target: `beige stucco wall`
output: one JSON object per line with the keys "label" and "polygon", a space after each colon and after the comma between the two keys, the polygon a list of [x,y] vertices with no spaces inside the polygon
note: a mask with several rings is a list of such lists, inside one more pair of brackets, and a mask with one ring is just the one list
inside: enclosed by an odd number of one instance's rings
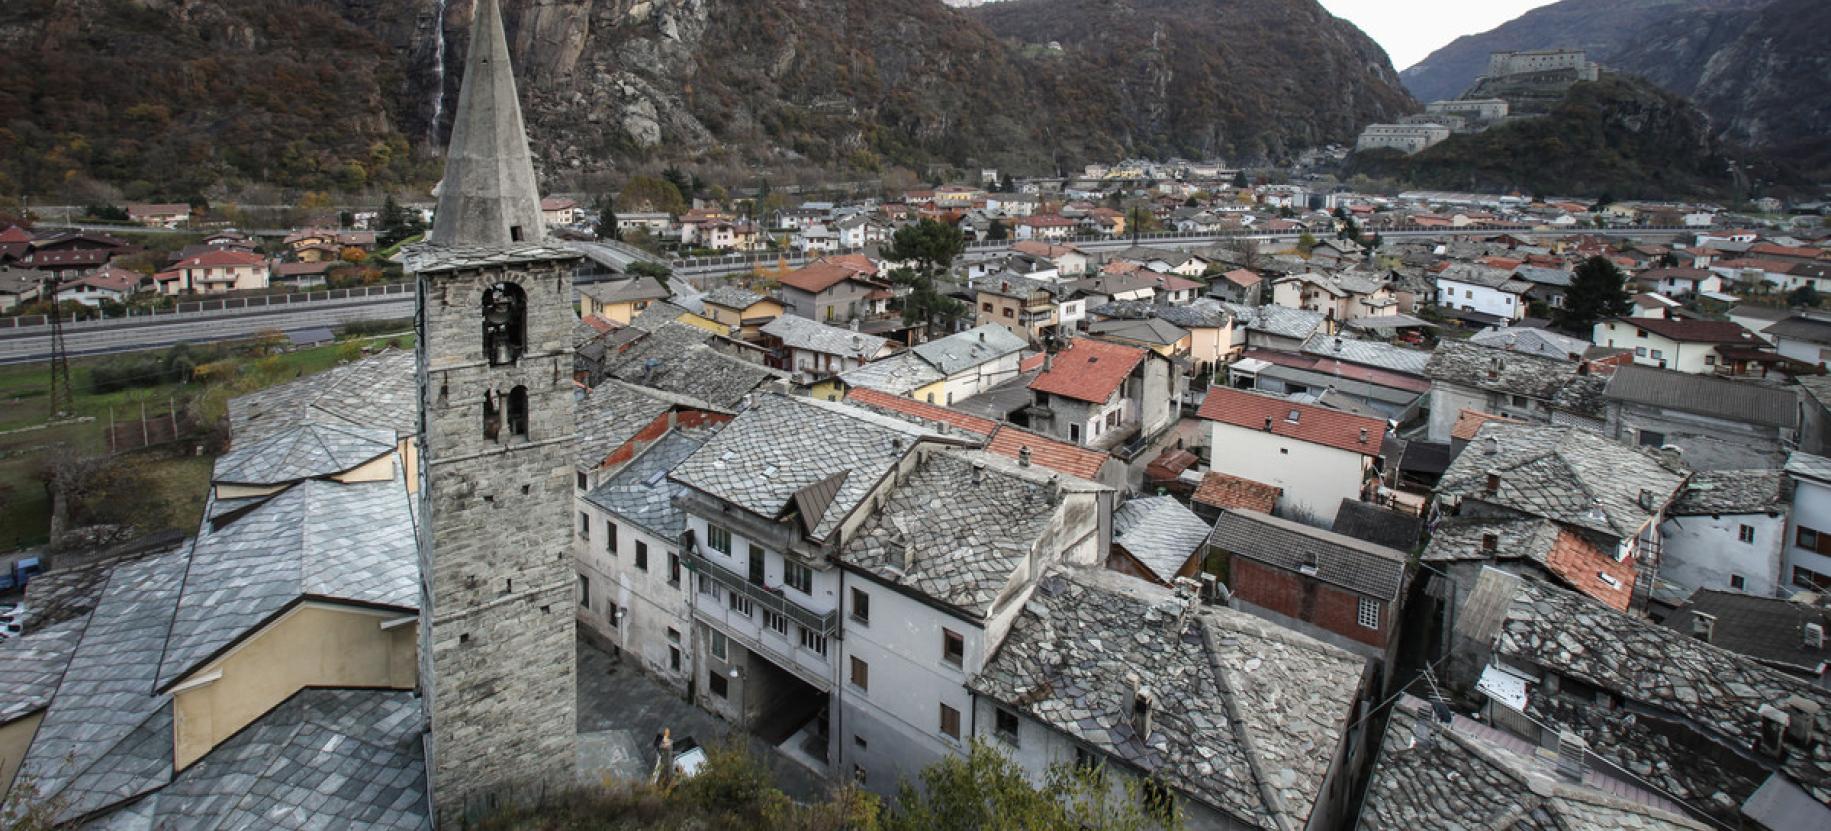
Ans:
{"label": "beige stucco wall", "polygon": [[407,623],[383,630],[382,624],[411,613],[340,606],[324,603],[304,603],[251,636],[224,655],[188,674],[174,690],[174,765],[181,770],[304,687],[324,687],[412,689],[417,685],[416,623]]}
{"label": "beige stucco wall", "polygon": [[0,726],[0,801],[8,797],[15,777],[45,712],[41,710],[32,714],[12,721]]}

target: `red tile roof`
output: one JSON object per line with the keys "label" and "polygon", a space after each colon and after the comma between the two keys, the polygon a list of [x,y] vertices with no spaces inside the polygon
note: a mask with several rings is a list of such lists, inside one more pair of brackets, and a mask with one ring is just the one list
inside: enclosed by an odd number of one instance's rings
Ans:
{"label": "red tile roof", "polygon": [[1683,318],[1677,319],[1637,318],[1617,318],[1618,322],[1645,330],[1674,341],[1706,343],[1756,343],[1755,336],[1742,326],[1732,322]]}
{"label": "red tile roof", "polygon": [[885,410],[924,422],[943,423],[963,431],[983,437],[989,436],[997,430],[999,422],[932,404],[867,388],[859,387],[848,390],[845,401],[863,407]]}
{"label": "red tile roof", "polygon": [[1092,480],[1097,477],[1103,465],[1112,457],[1108,454],[1061,441],[1005,424],[998,427],[987,444],[986,451],[1013,459],[1019,459],[1021,448],[1029,448],[1032,463],[1078,478]]}
{"label": "red tile roof", "polygon": [[177,264],[175,268],[220,267],[228,267],[258,265],[266,262],[266,258],[261,255],[226,249],[203,253],[187,259]]}
{"label": "red tile roof", "polygon": [[1175,292],[1203,288],[1204,284],[1175,274],[1165,273],[1152,276],[1160,289],[1166,292]]}
{"label": "red tile roof", "polygon": [[1281,488],[1236,476],[1210,470],[1204,477],[1192,497],[1192,501],[1221,509],[1234,508],[1268,514],[1272,513],[1282,492]]}
{"label": "red tile roof", "polygon": [[1451,431],[1451,437],[1456,440],[1471,441],[1479,431],[1482,425],[1491,422],[1495,422],[1507,424],[1515,424],[1524,423],[1517,420],[1476,410],[1464,408],[1459,411],[1458,417]]}
{"label": "red tile roof", "polygon": [[779,280],[781,284],[817,294],[849,279],[864,279],[876,274],[876,266],[862,255],[844,255],[842,256],[824,257],[782,276]]}
{"label": "red tile roof", "polygon": [[[1632,558],[1620,561],[1573,532],[1561,530],[1546,557],[1546,566],[1553,574],[1579,591],[1597,599],[1619,611],[1627,612],[1636,578],[1637,567]],[[1607,574],[1614,579],[1613,585],[1602,579],[1601,574]]]}
{"label": "red tile roof", "polygon": [[0,231],[0,243],[28,243],[32,241],[34,235],[17,225],[10,225],[4,231]]}
{"label": "red tile roof", "polygon": [[1097,340],[1077,338],[1064,350],[1054,356],[1050,368],[1031,381],[1029,388],[1034,391],[1095,403],[1106,403],[1147,354],[1145,350]]}
{"label": "red tile roof", "polygon": [[1382,420],[1343,412],[1319,406],[1299,403],[1282,398],[1217,386],[1209,389],[1197,417],[1353,452],[1369,455],[1379,455],[1387,423]]}
{"label": "red tile roof", "polygon": [[1222,274],[1221,277],[1240,287],[1249,287],[1260,283],[1262,279],[1258,274],[1246,269],[1235,269]]}
{"label": "red tile roof", "polygon": [[1039,352],[1020,359],[1019,373],[1025,373],[1038,370],[1045,364],[1047,358],[1046,353]]}
{"label": "red tile roof", "polygon": [[1022,253],[1045,258],[1052,259],[1072,253],[1081,253],[1078,248],[1068,245],[1053,244],[1037,240],[1023,240],[1015,243],[1011,246],[1012,250]]}

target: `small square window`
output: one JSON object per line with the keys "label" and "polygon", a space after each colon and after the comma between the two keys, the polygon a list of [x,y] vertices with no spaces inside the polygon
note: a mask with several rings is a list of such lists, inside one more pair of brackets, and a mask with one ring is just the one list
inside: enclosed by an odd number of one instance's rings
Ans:
{"label": "small square window", "polygon": [[939,721],[942,734],[954,739],[960,739],[960,711],[945,704],[941,704]]}
{"label": "small square window", "polygon": [[754,615],[754,603],[751,598],[733,590],[728,595],[728,605],[732,611],[747,619]]}
{"label": "small square window", "polygon": [[857,622],[868,625],[870,620],[870,595],[861,589],[857,588],[851,588],[851,617]]}
{"label": "small square window", "polygon": [[784,572],[784,584],[802,593],[811,595],[812,569],[805,565],[785,559],[783,564]]}
{"label": "small square window", "polygon": [[763,614],[764,624],[767,628],[779,635],[786,637],[787,631],[787,621],[786,617],[779,613],[766,609]]}
{"label": "small square window", "polygon": [[943,658],[946,663],[956,667],[962,666],[964,655],[964,639],[962,635],[951,630],[943,629]]}
{"label": "small square window", "polygon": [[1014,747],[1019,746],[1019,718],[1015,711],[1000,707],[995,710],[994,727],[994,733],[996,737]]}
{"label": "small square window", "polygon": [[1732,574],[1729,579],[1729,587],[1735,590],[1744,590],[1746,586],[1745,583],[1745,578],[1741,575]]}
{"label": "small square window", "polygon": [[867,662],[855,656],[850,658],[850,683],[861,690],[869,691],[869,668]]}
{"label": "small square window", "polygon": [[1358,624],[1365,628],[1377,630],[1380,628],[1380,606],[1377,601],[1364,597],[1358,599],[1357,618]]}
{"label": "small square window", "polygon": [[731,534],[728,529],[715,525],[708,525],[707,544],[710,548],[721,553],[730,554],[731,550]]}
{"label": "small square window", "polygon": [[1741,543],[1753,543],[1755,540],[1755,531],[1753,527],[1746,524],[1741,524],[1738,529],[1738,538]]}
{"label": "small square window", "polygon": [[710,672],[708,686],[713,695],[722,699],[727,698],[729,693],[729,684],[728,679],[722,672]]}

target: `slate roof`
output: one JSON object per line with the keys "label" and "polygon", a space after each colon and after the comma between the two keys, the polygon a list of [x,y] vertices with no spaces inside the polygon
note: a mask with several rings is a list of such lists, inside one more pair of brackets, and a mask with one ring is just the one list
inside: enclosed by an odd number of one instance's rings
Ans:
{"label": "slate roof", "polygon": [[785,375],[769,368],[721,353],[705,345],[710,333],[689,325],[670,322],[636,342],[623,352],[606,360],[614,365],[607,368],[608,374],[616,379],[673,394],[695,397],[721,409],[735,409],[746,396]]}
{"label": "slate roof", "polygon": [[1762,329],[1761,333],[1772,338],[1786,338],[1824,344],[1831,344],[1831,321],[1799,315],[1780,320]]}
{"label": "slate roof", "polygon": [[19,775],[36,784],[39,797],[63,802],[62,819],[76,818],[164,785],[172,771],[171,701],[153,689],[188,557],[183,551],[121,565],[112,573],[19,770]]}
{"label": "slate roof", "polygon": [[1304,340],[1314,335],[1323,324],[1325,318],[1321,313],[1270,305],[1251,306],[1235,303],[1223,303],[1222,307],[1235,317],[1236,323],[1249,329],[1283,337]]}
{"label": "slate roof", "polygon": [[1784,467],[1785,472],[1794,477],[1810,479],[1831,484],[1831,459],[1796,451],[1789,455]]}
{"label": "slate roof", "polygon": [[907,395],[922,387],[944,380],[946,376],[924,360],[913,351],[904,351],[863,365],[855,369],[840,373],[839,380],[851,389],[867,388],[898,396]]}
{"label": "slate roof", "polygon": [[1171,582],[1188,561],[1202,548],[1213,528],[1172,497],[1162,496],[1129,499],[1113,515],[1113,541],[1165,583]]}
{"label": "slate roof", "polygon": [[1258,561],[1282,570],[1296,573],[1308,566],[1315,567],[1315,578],[1365,596],[1386,601],[1395,601],[1404,587],[1407,563],[1405,552],[1268,515],[1228,508],[1218,517],[1209,540],[1209,545],[1233,555]]}
{"label": "slate roof", "polygon": [[1189,331],[1166,320],[1158,318],[1141,319],[1114,319],[1094,322],[1089,325],[1088,330],[1094,336],[1109,336],[1144,343],[1168,346],[1178,343],[1189,336]]}
{"label": "slate roof", "polygon": [[684,513],[674,505],[673,498],[686,489],[667,478],[667,474],[705,443],[713,431],[701,429],[675,429],[658,439],[627,465],[584,496],[584,500],[646,530],[664,540],[675,540],[685,528]]}
{"label": "slate roof", "polygon": [[1232,317],[1220,301],[1206,298],[1201,298],[1187,304],[1159,304],[1142,301],[1115,301],[1087,310],[1090,314],[1104,317],[1131,320],[1157,319],[1183,329],[1216,328],[1227,326]]}
{"label": "slate roof", "polygon": [[583,284],[577,287],[580,292],[602,304],[616,304],[634,302],[644,300],[664,300],[670,296],[669,290],[653,277],[644,276],[627,278],[603,283]]}
{"label": "slate roof", "polygon": [[999,324],[987,324],[969,330],[921,344],[912,348],[915,353],[947,377],[1023,350],[1027,343]]}
{"label": "slate roof", "polygon": [[1279,397],[1220,386],[1211,386],[1198,412],[1200,418],[1370,456],[1379,456],[1387,426],[1385,420],[1346,413],[1325,407],[1300,403]]}
{"label": "slate roof", "polygon": [[1604,395],[1611,400],[1705,415],[1747,424],[1790,429],[1796,426],[1798,418],[1796,393],[1792,390],[1748,382],[1634,365],[1625,365],[1617,368],[1606,384]]}
{"label": "slate roof", "polygon": [[1587,354],[1594,346],[1587,340],[1536,328],[1513,326],[1485,329],[1468,339],[1471,343],[1558,360],[1576,360]]}
{"label": "slate roof", "polygon": [[1599,394],[1606,380],[1597,376],[1579,375],[1579,363],[1501,349],[1463,341],[1445,340],[1438,345],[1423,373],[1435,382],[1456,384],[1488,391],[1522,395],[1550,402],[1555,408],[1590,414],[1600,414]]}
{"label": "slate roof", "polygon": [[1470,827],[1508,831],[1671,831],[1709,827],[1683,816],[1678,805],[1637,788],[1631,789],[1592,770],[1581,784],[1560,776],[1554,764],[1488,726],[1455,715],[1449,724],[1438,721],[1427,703],[1406,694],[1393,706],[1356,829],[1360,831],[1461,831]]}
{"label": "slate roof", "polygon": [[[1630,606],[1637,567],[1632,561],[1615,561],[1612,550],[1606,551],[1584,536],[1541,518],[1512,519],[1485,517],[1457,517],[1441,521],[1433,531],[1431,541],[1421,555],[1422,562],[1525,562],[1564,585],[1621,611]],[[1487,539],[1495,541],[1492,551],[1487,548]],[[1615,582],[1601,579],[1607,573]]]}
{"label": "slate roof", "polygon": [[771,299],[767,296],[735,285],[728,284],[719,287],[705,294],[702,299],[703,303],[742,311],[758,303]]}
{"label": "slate roof", "polygon": [[180,681],[183,675],[299,601],[310,598],[336,599],[410,611],[418,608],[420,574],[411,499],[397,470],[394,478],[376,482],[345,483],[316,479],[301,481],[270,497],[239,501],[227,514],[213,496],[206,507],[207,519],[194,543],[158,679],[162,688]]}
{"label": "slate roof", "polygon": [[[1315,808],[1362,682],[1363,660],[1336,648],[1226,608],[1201,606],[1141,580],[1102,570],[1057,569],[1043,576],[1001,646],[968,686],[1107,756],[1114,763],[1151,776],[1246,825],[1265,829],[1304,827]],[[1140,736],[1132,717],[1135,689],[1132,678],[1153,697],[1150,734]]]}
{"label": "slate roof", "polygon": [[1068,347],[1053,356],[1050,366],[1035,378],[1029,385],[1032,391],[1100,404],[1107,402],[1132,372],[1149,355],[1145,350],[1086,338],[1078,338],[1071,341]]}
{"label": "slate roof", "polygon": [[[1675,729],[1739,752],[1759,746],[1763,707],[1777,707],[1797,695],[1820,706],[1814,734],[1831,736],[1831,692],[1732,652],[1641,619],[1622,615],[1583,596],[1542,583],[1490,569],[1483,571],[1465,606],[1496,607],[1501,615],[1463,616],[1457,630],[1477,643],[1493,645],[1494,655],[1518,664],[1533,665],[1611,693],[1632,705],[1618,708],[1575,707],[1529,684],[1527,714],[1557,730],[1570,729],[1587,739],[1592,751],[1625,770],[1652,770],[1655,763],[1662,764],[1654,780],[1677,797],[1702,802],[1721,790],[1737,803],[1748,798],[1760,783],[1710,761],[1709,754],[1673,753],[1660,748],[1670,747],[1666,734]],[[1780,770],[1822,803],[1831,803],[1831,743],[1820,739],[1809,752],[1789,747]],[[1656,738],[1643,717],[1634,715],[1644,707],[1661,714],[1658,721],[1674,723]]]}
{"label": "slate roof", "polygon": [[636,434],[676,406],[676,400],[642,387],[615,381],[611,381],[578,395],[574,405],[576,461],[579,468],[589,470],[598,468],[608,456],[633,439]]}
{"label": "slate roof", "polygon": [[1424,522],[1419,517],[1350,498],[1344,498],[1341,502],[1331,528],[1331,532],[1408,553],[1417,546]]}
{"label": "slate roof", "polygon": [[1272,513],[1282,492],[1278,487],[1215,471],[1210,471],[1205,474],[1191,498],[1193,502],[1221,509],[1236,508],[1267,514]]}
{"label": "slate roof", "polygon": [[909,423],[838,403],[766,395],[675,468],[672,479],[770,520],[785,517],[795,505],[796,494],[842,473],[847,475],[819,516],[802,517],[809,538],[825,540],[889,471],[910,452],[916,440],[934,435]]}
{"label": "slate roof", "polygon": [[1815,649],[1805,646],[1804,628],[1807,623],[1814,623],[1831,632],[1831,608],[1732,591],[1700,588],[1693,593],[1686,603],[1664,621],[1664,625],[1676,632],[1690,635],[1693,616],[1699,613],[1715,616],[1710,643],[1769,665],[1816,677],[1831,656],[1831,650],[1823,646]]}
{"label": "slate roof", "polygon": [[297,429],[276,433],[238,445],[216,460],[213,477],[214,482],[248,485],[271,485],[346,472],[395,451],[396,434],[390,429],[308,424]]}
{"label": "slate roof", "polygon": [[1670,516],[1762,513],[1784,509],[1787,500],[1784,471],[1772,469],[1698,471],[1686,484],[1667,512]]}
{"label": "slate roof", "polygon": [[881,353],[890,342],[884,338],[828,325],[794,315],[782,315],[760,328],[761,333],[777,338],[787,347],[867,361]]}
{"label": "slate roof", "polygon": [[181,773],[167,786],[136,805],[102,819],[107,823],[143,817],[141,827],[186,827],[310,829],[328,827],[394,829],[430,829],[420,728],[424,718],[418,698],[410,691],[304,689]]}
{"label": "slate roof", "polygon": [[408,273],[425,274],[457,270],[490,268],[560,260],[576,260],[584,258],[584,254],[569,249],[537,244],[530,244],[507,247],[497,246],[448,246],[424,242],[404,249],[400,257]]}
{"label": "slate roof", "polygon": [[5,724],[43,709],[49,705],[62,679],[88,620],[86,616],[65,620],[47,627],[31,629],[0,644],[0,680],[6,691],[5,699],[0,699],[0,724]]}
{"label": "slate roof", "polygon": [[413,436],[418,430],[418,393],[415,352],[409,350],[389,350],[294,381],[231,399],[227,405],[233,440],[243,442],[308,423],[369,428],[392,428],[397,436]]}
{"label": "slate roof", "polygon": [[[1466,497],[1623,539],[1634,537],[1645,523],[1675,497],[1685,478],[1648,452],[1618,444],[1596,434],[1576,428],[1490,422],[1482,425],[1471,443],[1454,460],[1438,485],[1438,497]],[[1499,474],[1499,488],[1494,494],[1485,493],[1489,473]],[[1651,500],[1650,506],[1641,504],[1643,491]]]}
{"label": "slate roof", "polygon": [[1370,341],[1319,334],[1310,337],[1301,347],[1302,352],[1413,375],[1423,375],[1432,353],[1428,351],[1396,346],[1378,341]]}
{"label": "slate roof", "polygon": [[849,391],[844,400],[848,404],[893,417],[899,418],[936,431],[953,430],[982,439],[987,438],[998,428],[1000,422],[932,404],[867,388],[856,388]]}
{"label": "slate roof", "polygon": [[1020,468],[1006,459],[976,451],[940,451],[927,454],[891,493],[882,506],[852,534],[839,554],[842,562],[883,582],[902,586],[967,613],[970,618],[984,619],[1007,593],[1035,550],[1045,547],[1045,537],[1062,499],[1051,492],[1046,471]]}

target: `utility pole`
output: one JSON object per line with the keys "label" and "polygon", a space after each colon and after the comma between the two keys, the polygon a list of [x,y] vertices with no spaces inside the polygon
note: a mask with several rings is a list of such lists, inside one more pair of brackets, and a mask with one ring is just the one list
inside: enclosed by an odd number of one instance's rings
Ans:
{"label": "utility pole", "polygon": [[73,392],[70,379],[67,352],[61,319],[61,311],[58,304],[56,279],[53,275],[42,282],[41,297],[48,297],[50,304],[51,348],[50,408],[49,419],[55,420],[67,417],[73,412]]}

